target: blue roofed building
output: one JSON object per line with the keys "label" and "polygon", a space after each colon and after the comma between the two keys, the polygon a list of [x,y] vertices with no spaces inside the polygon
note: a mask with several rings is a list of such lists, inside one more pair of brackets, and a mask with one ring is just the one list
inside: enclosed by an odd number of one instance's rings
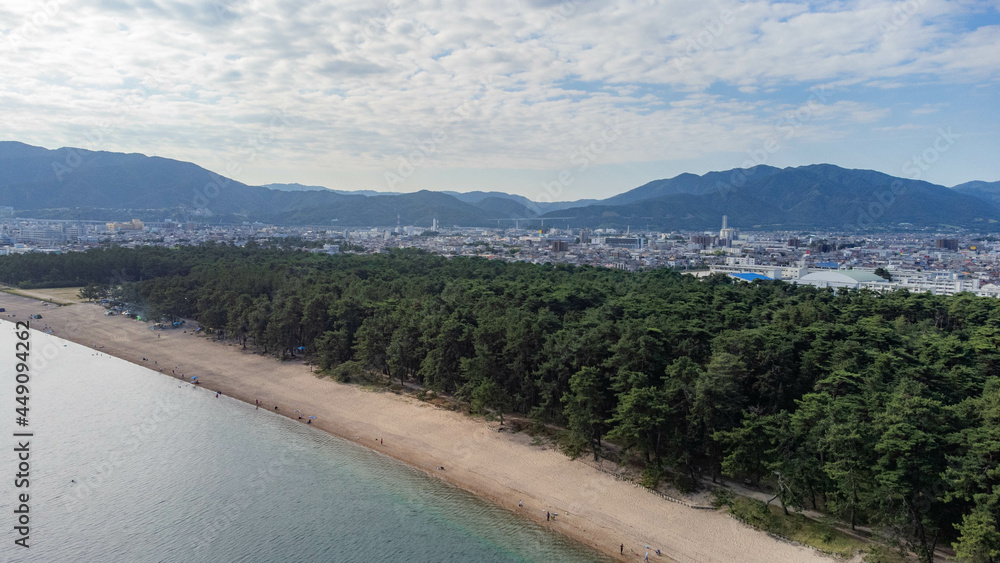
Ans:
{"label": "blue roofed building", "polygon": [[774,278],[769,277],[761,274],[753,273],[729,273],[730,277],[743,281],[750,282],[757,280],[766,280],[773,281]]}

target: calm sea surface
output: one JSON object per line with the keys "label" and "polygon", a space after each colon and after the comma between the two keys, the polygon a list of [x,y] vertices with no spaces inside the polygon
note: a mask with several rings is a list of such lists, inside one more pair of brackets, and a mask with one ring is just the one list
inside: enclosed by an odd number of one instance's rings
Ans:
{"label": "calm sea surface", "polygon": [[[14,489],[14,474],[17,470],[15,425],[13,325],[4,321],[0,327],[0,424],[4,446],[0,455],[0,560],[44,562],[125,561],[129,562],[262,561],[511,561],[579,562],[605,560],[599,554],[391,459],[309,427],[111,357],[32,330],[30,351],[36,362],[29,387],[30,487]],[[17,493],[30,493],[30,549],[17,548],[13,507]]]}

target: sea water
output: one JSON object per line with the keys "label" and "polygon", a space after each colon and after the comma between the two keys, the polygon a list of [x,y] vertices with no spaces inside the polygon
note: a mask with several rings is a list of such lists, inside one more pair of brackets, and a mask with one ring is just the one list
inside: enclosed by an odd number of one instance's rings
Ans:
{"label": "sea water", "polygon": [[[209,391],[55,337],[31,331],[28,426],[17,427],[14,326],[4,321],[0,327],[0,428],[5,446],[0,454],[0,560],[37,562],[356,561],[518,561],[573,562],[606,560],[598,553],[394,460],[308,426]],[[28,549],[16,545],[18,494],[28,494]],[[15,488],[18,444],[28,440],[28,487]],[[13,432],[31,432],[34,436],[14,438]]]}

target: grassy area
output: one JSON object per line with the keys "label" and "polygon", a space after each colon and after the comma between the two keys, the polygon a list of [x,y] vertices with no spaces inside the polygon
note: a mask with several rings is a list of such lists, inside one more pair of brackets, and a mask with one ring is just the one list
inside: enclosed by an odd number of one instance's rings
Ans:
{"label": "grassy area", "polygon": [[85,301],[79,297],[80,287],[70,287],[68,288],[57,288],[35,289],[28,290],[24,289],[3,288],[2,291],[16,295],[44,301],[59,305],[68,305]]}
{"label": "grassy area", "polygon": [[842,557],[849,558],[869,547],[867,543],[837,530],[829,524],[810,519],[800,514],[792,513],[786,516],[780,506],[768,506],[762,501],[738,496],[730,505],[729,512],[737,519],[749,525],[771,533]]}

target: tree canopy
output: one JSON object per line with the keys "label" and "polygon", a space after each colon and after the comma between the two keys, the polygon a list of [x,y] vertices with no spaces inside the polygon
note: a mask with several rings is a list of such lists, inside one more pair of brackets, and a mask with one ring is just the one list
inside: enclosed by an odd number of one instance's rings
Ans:
{"label": "tree canopy", "polygon": [[308,354],[324,369],[344,377],[377,377],[454,394],[483,410],[528,415],[542,422],[562,425],[597,457],[610,441],[654,468],[666,468],[692,479],[725,475],[770,485],[785,508],[820,507],[854,524],[872,525],[928,561],[939,541],[952,541],[962,560],[996,562],[1000,554],[1000,301],[963,294],[952,296],[821,289],[770,281],[739,283],[720,275],[701,280],[663,269],[632,273],[608,269],[511,263],[475,258],[446,258],[408,249],[370,256],[316,254],[260,245],[248,249],[209,243],[200,247],[105,249],[59,255],[27,254],[0,257],[0,281],[16,286],[84,286],[88,296],[110,294],[144,309],[148,319],[160,316],[194,318],[216,335],[282,358]]}

